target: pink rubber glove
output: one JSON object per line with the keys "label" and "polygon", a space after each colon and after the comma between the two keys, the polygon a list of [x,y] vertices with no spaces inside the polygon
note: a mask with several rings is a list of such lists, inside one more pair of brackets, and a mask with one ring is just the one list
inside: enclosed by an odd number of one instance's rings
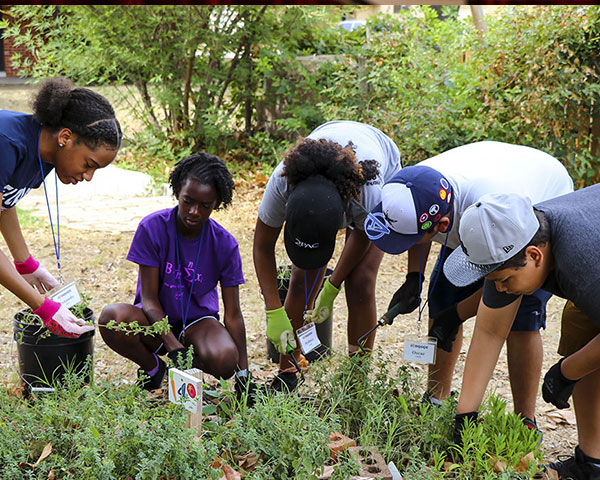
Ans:
{"label": "pink rubber glove", "polygon": [[61,336],[75,338],[88,331],[94,330],[94,325],[86,325],[85,321],[76,317],[65,307],[59,303],[45,297],[43,304],[37,309],[32,312],[41,318],[43,323],[51,333]]}
{"label": "pink rubber glove", "polygon": [[17,271],[28,283],[32,285],[42,294],[50,290],[58,285],[58,281],[36,260],[30,255],[28,259],[24,262],[14,262]]}

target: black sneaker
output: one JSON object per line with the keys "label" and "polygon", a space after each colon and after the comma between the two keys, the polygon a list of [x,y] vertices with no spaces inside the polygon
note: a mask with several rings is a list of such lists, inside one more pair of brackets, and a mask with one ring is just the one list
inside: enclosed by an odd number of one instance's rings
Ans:
{"label": "black sneaker", "polygon": [[155,390],[161,387],[164,378],[167,370],[167,365],[162,359],[158,358],[158,369],[157,373],[150,377],[147,372],[142,369],[138,369],[137,376],[141,386],[145,390],[150,391]]}
{"label": "black sneaker", "polygon": [[522,419],[522,423],[528,428],[535,431],[538,437],[538,445],[542,442],[543,438],[543,433],[539,429],[535,420],[535,417],[533,420],[527,417],[523,417]]}
{"label": "black sneaker", "polygon": [[590,462],[586,461],[584,455],[579,446],[576,446],[574,455],[561,460],[559,455],[559,461],[550,463],[547,468],[555,470],[561,480],[600,480],[600,467]]}
{"label": "black sneaker", "polygon": [[297,388],[298,384],[298,378],[295,372],[279,372],[277,376],[276,375],[267,389],[271,392],[276,392],[291,393]]}

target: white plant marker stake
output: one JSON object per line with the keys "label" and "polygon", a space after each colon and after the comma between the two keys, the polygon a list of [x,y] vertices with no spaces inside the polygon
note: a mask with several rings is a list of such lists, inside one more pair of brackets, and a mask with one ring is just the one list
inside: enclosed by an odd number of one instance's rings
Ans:
{"label": "white plant marker stake", "polygon": [[168,384],[169,400],[173,403],[177,403],[182,404],[189,413],[185,426],[196,430],[200,434],[202,425],[202,398],[203,372],[195,368],[183,371],[172,367],[169,371],[169,380]]}

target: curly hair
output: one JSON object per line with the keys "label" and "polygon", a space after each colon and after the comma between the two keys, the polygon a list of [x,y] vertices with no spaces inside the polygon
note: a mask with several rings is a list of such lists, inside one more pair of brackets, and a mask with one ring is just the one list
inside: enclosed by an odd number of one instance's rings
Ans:
{"label": "curly hair", "polygon": [[101,95],[87,88],[75,88],[73,84],[69,79],[62,77],[54,77],[44,81],[32,103],[34,117],[43,125],[54,131],[67,128],[74,132],[80,141],[94,151],[100,144],[113,149],[117,149],[121,146],[122,134],[120,124],[116,118],[114,110],[107,99]]}
{"label": "curly hair", "polygon": [[184,158],[176,163],[174,168],[169,177],[169,181],[174,195],[177,198],[183,186],[188,179],[194,180],[200,183],[212,186],[217,193],[217,203],[215,209],[219,209],[221,206],[226,207],[231,203],[234,189],[234,182],[231,174],[222,160],[215,156],[200,152]]}
{"label": "curly hair", "polygon": [[293,186],[314,175],[321,175],[334,183],[343,201],[346,202],[353,198],[358,199],[360,195],[361,187],[378,176],[379,170],[379,163],[375,160],[364,160],[359,162],[356,157],[353,144],[351,142],[343,148],[339,143],[325,139],[315,139],[305,138],[298,141],[296,145],[289,150],[284,159],[284,168],[281,175],[286,177],[288,184]]}

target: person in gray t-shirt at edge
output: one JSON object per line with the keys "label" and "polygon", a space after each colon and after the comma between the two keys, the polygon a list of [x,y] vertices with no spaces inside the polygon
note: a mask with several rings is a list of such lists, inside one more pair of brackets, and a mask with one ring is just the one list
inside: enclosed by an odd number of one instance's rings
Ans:
{"label": "person in gray t-shirt at edge", "polygon": [[[296,350],[295,332],[306,322],[322,322],[331,315],[334,300],[344,282],[348,309],[348,338],[350,355],[358,350],[358,339],[376,324],[375,283],[383,253],[371,243],[362,229],[366,214],[381,200],[381,188],[401,167],[399,150],[391,139],[374,127],[353,121],[333,121],[321,125],[291,148],[270,177],[259,208],[254,239],[253,254],[255,269],[267,310],[267,336],[280,353],[280,371],[271,384],[271,390],[292,391],[297,387],[297,377],[289,355]],[[293,266],[284,308],[279,298],[275,252],[276,243],[285,222],[284,245]],[[346,229],[344,246],[333,272],[325,281],[316,301],[317,295],[334,250],[339,229]],[[366,346],[372,349],[374,334],[367,339]],[[315,309],[308,310],[314,301]]]}
{"label": "person in gray t-shirt at edge", "polygon": [[528,199],[514,194],[486,195],[465,211],[459,226],[462,248],[457,248],[444,263],[444,274],[454,285],[463,286],[485,277],[483,296],[466,362],[455,422],[455,441],[459,442],[466,419],[475,420],[495,364],[523,295],[541,288],[569,300],[563,312],[561,334],[558,352],[562,358],[548,370],[544,378],[542,390],[544,400],[561,409],[570,407],[568,400],[572,393],[577,423],[579,444],[571,458],[549,464],[547,470],[553,470],[554,478],[578,480],[600,480],[600,269],[598,251],[600,240],[600,185],[595,185],[532,206]]}

